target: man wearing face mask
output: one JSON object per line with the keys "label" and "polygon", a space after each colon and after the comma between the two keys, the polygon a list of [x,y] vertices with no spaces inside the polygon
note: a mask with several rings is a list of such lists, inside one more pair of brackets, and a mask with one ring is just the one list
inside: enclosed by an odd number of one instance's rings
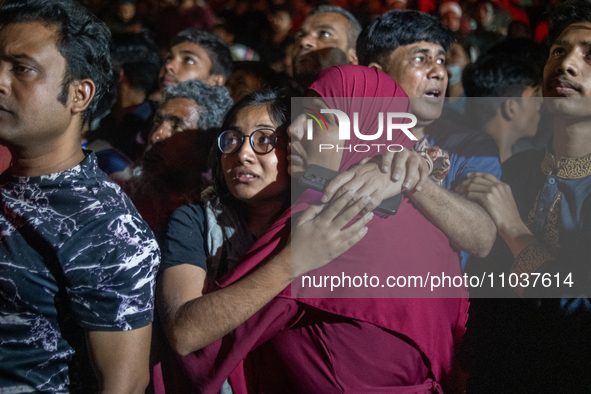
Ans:
{"label": "man wearing face mask", "polygon": [[471,48],[469,45],[456,42],[451,44],[449,49],[446,54],[446,66],[449,76],[448,80],[447,97],[461,97],[465,96],[464,92],[464,88],[462,84],[462,74],[465,67],[471,63],[471,53],[470,55]]}

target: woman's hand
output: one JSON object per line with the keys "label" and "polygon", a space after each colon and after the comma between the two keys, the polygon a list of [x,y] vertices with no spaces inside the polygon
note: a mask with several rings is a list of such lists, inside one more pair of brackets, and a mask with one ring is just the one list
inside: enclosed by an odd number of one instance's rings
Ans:
{"label": "woman's hand", "polygon": [[365,209],[370,200],[367,196],[358,200],[348,207],[353,198],[353,192],[342,194],[329,204],[310,206],[298,219],[292,229],[290,237],[291,258],[291,269],[292,279],[325,265],[348,250],[358,242],[366,235],[368,230],[365,226],[373,216],[371,210],[346,228],[347,224]]}
{"label": "woman's hand", "polygon": [[388,152],[383,155],[365,159],[355,166],[331,180],[323,192],[322,202],[328,202],[333,198],[337,198],[349,192],[353,191],[353,201],[357,200],[363,196],[369,196],[371,200],[362,212],[363,214],[370,212],[379,206],[383,200],[396,195],[404,191],[420,191],[429,176],[429,168],[427,162],[419,153],[405,149],[400,152]]}

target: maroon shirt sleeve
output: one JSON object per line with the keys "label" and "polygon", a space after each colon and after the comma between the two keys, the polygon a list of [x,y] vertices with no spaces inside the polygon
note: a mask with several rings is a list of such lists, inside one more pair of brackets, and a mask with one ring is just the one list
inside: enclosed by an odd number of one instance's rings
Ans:
{"label": "maroon shirt sleeve", "polygon": [[201,393],[208,393],[217,394],[223,383],[242,362],[251,351],[274,336],[298,315],[299,308],[296,301],[282,298],[275,298],[247,321],[226,336],[200,350],[183,357],[176,355],[172,355],[175,359],[169,371],[165,371],[163,366],[163,375],[169,377],[165,379],[167,393],[185,393],[194,391],[195,386],[199,388]]}

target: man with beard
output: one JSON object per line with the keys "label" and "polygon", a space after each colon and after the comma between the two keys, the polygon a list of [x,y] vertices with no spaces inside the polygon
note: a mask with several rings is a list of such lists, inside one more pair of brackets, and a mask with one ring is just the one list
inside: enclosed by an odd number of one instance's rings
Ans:
{"label": "man with beard", "polygon": [[[503,176],[501,181],[486,174],[474,174],[457,189],[460,193],[482,205],[490,214],[498,229],[498,237],[492,252],[484,261],[468,262],[470,273],[486,270],[499,280],[488,291],[493,296],[514,297],[518,299],[475,299],[472,304],[465,342],[464,366],[470,374],[469,392],[488,393],[528,392],[545,393],[576,393],[588,391],[591,383],[591,303],[589,298],[591,279],[589,260],[591,253],[591,215],[588,208],[591,190],[591,70],[589,55],[591,48],[591,3],[587,0],[573,0],[558,6],[550,22],[550,52],[543,74],[543,90],[545,106],[554,114],[553,137],[547,148],[539,151],[531,150],[514,155],[503,164]],[[514,278],[513,284],[501,289],[499,274]]]}
{"label": "man with beard", "polygon": [[157,235],[162,226],[170,214],[181,205],[189,203],[200,197],[200,193],[208,184],[207,160],[210,148],[215,138],[214,128],[220,128],[224,115],[233,103],[226,88],[222,86],[211,86],[202,81],[192,79],[166,88],[161,102],[154,119],[154,123],[147,148],[140,160],[139,165],[126,174],[128,178],[123,184],[125,191],[129,194],[140,213]]}
{"label": "man with beard", "polygon": [[332,66],[347,64],[358,64],[357,56],[355,47],[358,35],[362,31],[359,23],[351,13],[337,6],[328,6],[324,5],[314,9],[305,20],[296,35],[296,44],[299,48],[293,60],[294,76],[298,84],[302,89],[306,89],[315,81],[322,70]]}

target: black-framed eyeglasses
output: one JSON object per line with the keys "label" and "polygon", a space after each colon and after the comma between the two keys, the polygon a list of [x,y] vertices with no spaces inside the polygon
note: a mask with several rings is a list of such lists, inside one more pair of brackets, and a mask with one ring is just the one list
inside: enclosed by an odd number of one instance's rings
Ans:
{"label": "black-framed eyeglasses", "polygon": [[242,146],[247,138],[250,140],[250,144],[254,152],[258,154],[268,154],[275,148],[278,137],[276,131],[273,129],[258,129],[248,136],[243,135],[240,131],[234,130],[227,130],[221,133],[217,139],[219,148],[222,153],[227,154],[237,152]]}

